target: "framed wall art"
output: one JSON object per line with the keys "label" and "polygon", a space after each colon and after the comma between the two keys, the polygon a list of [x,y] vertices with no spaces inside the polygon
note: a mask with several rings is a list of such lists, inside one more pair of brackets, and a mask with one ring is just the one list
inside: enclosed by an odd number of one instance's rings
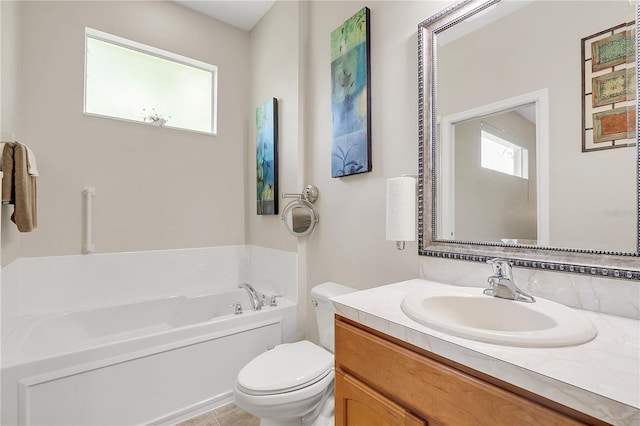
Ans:
{"label": "framed wall art", "polygon": [[369,38],[370,28],[369,9],[364,7],[331,33],[331,90],[332,112],[332,132],[331,169],[332,177],[340,177],[372,171],[371,152],[371,107],[370,84],[370,45]]}
{"label": "framed wall art", "polygon": [[581,39],[582,66],[582,152],[596,151],[607,149],[636,146],[636,116],[637,112],[635,107],[636,57],[635,22],[621,24]]}
{"label": "framed wall art", "polygon": [[257,201],[257,215],[273,215],[278,214],[278,167],[277,142],[278,138],[277,123],[278,119],[277,108],[277,99],[273,98],[256,109],[256,179]]}

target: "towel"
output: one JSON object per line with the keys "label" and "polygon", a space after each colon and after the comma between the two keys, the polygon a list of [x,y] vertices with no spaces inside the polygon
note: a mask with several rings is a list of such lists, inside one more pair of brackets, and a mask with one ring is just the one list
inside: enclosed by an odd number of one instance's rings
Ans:
{"label": "towel", "polygon": [[39,173],[37,169],[37,166],[35,154],[33,152],[29,147],[25,145],[27,152],[27,157],[28,171],[29,175],[34,176],[39,176]]}
{"label": "towel", "polygon": [[[27,153],[28,169],[28,173],[33,176],[39,176],[39,173],[37,169],[36,157],[32,150],[26,145]],[[0,145],[0,171],[2,171],[2,161],[4,146],[7,144],[3,141]]]}
{"label": "towel", "polygon": [[20,232],[29,232],[37,227],[37,187],[36,176],[29,174],[28,165],[28,149],[25,145],[15,142],[15,143],[6,143],[3,149],[2,164],[3,175],[2,184],[2,201],[14,204],[14,212],[11,217]]}
{"label": "towel", "polygon": [[3,154],[5,143],[3,142],[1,143],[0,144],[0,171],[2,171],[2,160]]}
{"label": "towel", "polygon": [[13,184],[13,177],[14,161],[13,156],[15,143],[3,143],[2,164],[3,177],[2,182],[2,203],[9,203],[13,204],[14,198],[15,198]]}

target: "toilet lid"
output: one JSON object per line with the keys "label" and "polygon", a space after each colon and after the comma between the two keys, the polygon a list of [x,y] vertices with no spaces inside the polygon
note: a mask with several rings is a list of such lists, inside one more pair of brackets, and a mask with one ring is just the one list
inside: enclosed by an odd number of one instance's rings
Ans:
{"label": "toilet lid", "polygon": [[323,378],[333,370],[334,356],[329,351],[308,341],[302,341],[294,343],[280,345],[261,354],[248,363],[238,374],[237,383],[245,392],[253,394],[270,394],[287,392],[305,387]]}

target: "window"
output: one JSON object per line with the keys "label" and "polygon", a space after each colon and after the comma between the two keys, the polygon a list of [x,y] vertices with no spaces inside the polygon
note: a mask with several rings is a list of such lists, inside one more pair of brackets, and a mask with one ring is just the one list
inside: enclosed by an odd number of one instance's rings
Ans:
{"label": "window", "polygon": [[86,27],[85,86],[84,113],[93,115],[141,122],[211,134],[216,134],[217,67],[202,62],[148,46]]}
{"label": "window", "polygon": [[481,165],[482,167],[524,179],[528,179],[528,149],[523,147],[510,135],[483,122],[481,126]]}

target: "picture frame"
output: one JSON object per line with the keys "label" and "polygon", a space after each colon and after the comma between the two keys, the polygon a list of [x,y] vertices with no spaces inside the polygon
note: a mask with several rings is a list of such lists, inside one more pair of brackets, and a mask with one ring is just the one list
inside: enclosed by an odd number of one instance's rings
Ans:
{"label": "picture frame", "polygon": [[627,22],[604,30],[581,39],[582,103],[582,152],[588,152],[636,146],[637,121],[636,116],[636,59],[635,22]]}
{"label": "picture frame", "polygon": [[257,206],[257,215],[278,215],[278,107],[277,98],[273,98],[256,108],[256,184]]}
{"label": "picture frame", "polygon": [[593,108],[626,101],[628,99],[633,99],[635,89],[634,84],[636,77],[635,69],[625,68],[617,71],[613,71],[606,74],[597,76],[592,78],[592,106]]}
{"label": "picture frame", "polygon": [[372,171],[371,141],[370,42],[370,10],[365,6],[331,33],[331,85],[332,121],[331,176],[335,178],[368,172]]}
{"label": "picture frame", "polygon": [[606,142],[612,140],[621,140],[634,138],[635,132],[635,116],[636,118],[635,108],[622,107],[599,112],[593,114],[593,139],[594,143]]}
{"label": "picture frame", "polygon": [[625,31],[617,32],[613,31],[612,34],[604,38],[594,41],[591,45],[592,69],[594,72],[614,67],[629,62],[633,62],[634,56],[635,37],[633,31]]}

